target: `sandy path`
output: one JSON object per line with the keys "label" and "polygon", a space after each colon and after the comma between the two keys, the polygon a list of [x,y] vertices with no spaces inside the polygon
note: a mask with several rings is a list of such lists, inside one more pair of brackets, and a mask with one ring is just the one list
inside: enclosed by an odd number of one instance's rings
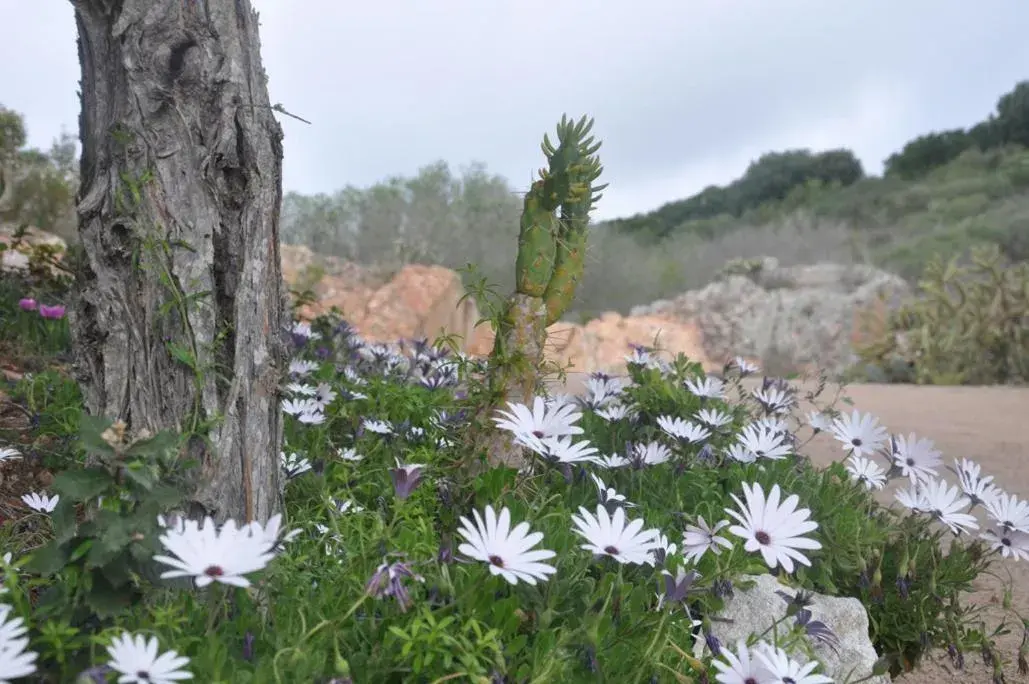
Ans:
{"label": "sandy path", "polygon": [[[877,415],[882,423],[894,433],[913,433],[932,439],[943,453],[948,465],[955,458],[967,457],[981,463],[984,473],[994,475],[997,483],[1007,492],[1029,499],[1029,388],[979,387],[934,387],[866,384],[847,386],[845,394],[854,401],[854,408]],[[953,671],[945,657],[897,680],[907,684],[939,684],[956,681],[972,684],[992,682],[992,671],[984,667],[978,654],[967,654],[965,672]],[[1014,586],[1014,608],[1029,618],[1029,563],[1005,561],[1002,566],[1011,572]],[[823,464],[842,457],[839,445],[830,437],[821,434],[807,446],[806,451],[815,462]],[[999,601],[1002,584],[994,578],[982,577],[971,599],[981,605]],[[1001,645],[1005,658],[1013,658],[1021,637],[1021,630],[1016,628],[1013,634],[1002,638]],[[570,373],[565,391],[581,393],[584,375]],[[1008,681],[1029,681],[1029,677],[1020,677],[1012,664],[1004,668]]]}

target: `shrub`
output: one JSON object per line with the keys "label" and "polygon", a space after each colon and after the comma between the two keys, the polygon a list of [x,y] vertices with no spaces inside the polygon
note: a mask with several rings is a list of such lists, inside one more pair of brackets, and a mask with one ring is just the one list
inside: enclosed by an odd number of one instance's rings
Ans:
{"label": "shrub", "polygon": [[959,266],[956,258],[947,263],[937,258],[926,269],[916,298],[890,315],[882,335],[859,348],[857,352],[864,362],[882,367],[893,366],[897,357],[902,357],[909,363],[913,381],[923,384],[1017,384],[1029,381],[1029,275],[1029,262],[1015,265],[1006,264],[996,246],[974,250],[970,265]]}

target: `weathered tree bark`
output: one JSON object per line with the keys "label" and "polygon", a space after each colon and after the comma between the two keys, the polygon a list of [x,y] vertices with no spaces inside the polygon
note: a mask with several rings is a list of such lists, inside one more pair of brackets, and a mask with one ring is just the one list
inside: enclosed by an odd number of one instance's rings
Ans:
{"label": "weathered tree bark", "polygon": [[283,430],[276,391],[286,351],[286,293],[281,274],[278,238],[281,195],[282,131],[271,110],[260,54],[257,17],[248,0],[74,0],[81,67],[81,186],[78,199],[79,231],[85,254],[71,315],[77,367],[88,413],[124,420],[132,433],[171,428],[208,437],[191,439],[190,451],[198,460],[189,514],[263,521],[280,508],[278,459]]}

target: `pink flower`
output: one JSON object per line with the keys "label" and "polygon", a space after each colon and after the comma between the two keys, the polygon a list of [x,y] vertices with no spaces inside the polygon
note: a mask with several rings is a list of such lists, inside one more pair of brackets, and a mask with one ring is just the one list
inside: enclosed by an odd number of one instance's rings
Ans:
{"label": "pink flower", "polygon": [[39,305],[39,314],[44,318],[51,319],[60,319],[64,317],[65,313],[65,307],[61,305]]}
{"label": "pink flower", "polygon": [[24,311],[32,311],[36,310],[37,306],[36,300],[29,298],[23,298],[19,300],[19,307]]}

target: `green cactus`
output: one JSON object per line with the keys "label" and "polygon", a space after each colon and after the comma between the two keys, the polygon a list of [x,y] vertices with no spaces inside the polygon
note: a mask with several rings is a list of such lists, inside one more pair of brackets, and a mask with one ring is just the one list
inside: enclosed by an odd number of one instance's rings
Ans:
{"label": "green cactus", "polygon": [[515,292],[509,299],[499,320],[487,378],[490,396],[482,403],[477,422],[482,428],[473,438],[472,453],[488,452],[492,462],[517,463],[519,450],[502,434],[493,429],[488,418],[498,406],[509,400],[529,400],[539,386],[547,326],[557,321],[567,311],[584,271],[589,213],[600,198],[599,191],[607,186],[593,186],[603,171],[596,153],[601,145],[589,135],[594,122],[585,116],[574,122],[564,115],[557,127],[557,146],[545,135],[541,148],[549,163],[525,195],[515,266]]}
{"label": "green cactus", "polygon": [[543,181],[537,181],[526,195],[524,201],[516,262],[516,292],[533,297],[542,297],[552,276],[557,248],[556,233],[556,220],[552,211],[547,211],[542,208],[542,197]]}
{"label": "green cactus", "polygon": [[1029,380],[1029,284],[1029,264],[1004,265],[998,249],[992,247],[974,250],[970,266],[959,266],[956,258],[944,264],[939,258],[929,264],[919,285],[920,295],[890,315],[883,336],[856,350],[863,361],[881,367],[889,366],[896,358],[903,358],[911,367],[914,381],[923,384],[992,384],[1023,383]]}

